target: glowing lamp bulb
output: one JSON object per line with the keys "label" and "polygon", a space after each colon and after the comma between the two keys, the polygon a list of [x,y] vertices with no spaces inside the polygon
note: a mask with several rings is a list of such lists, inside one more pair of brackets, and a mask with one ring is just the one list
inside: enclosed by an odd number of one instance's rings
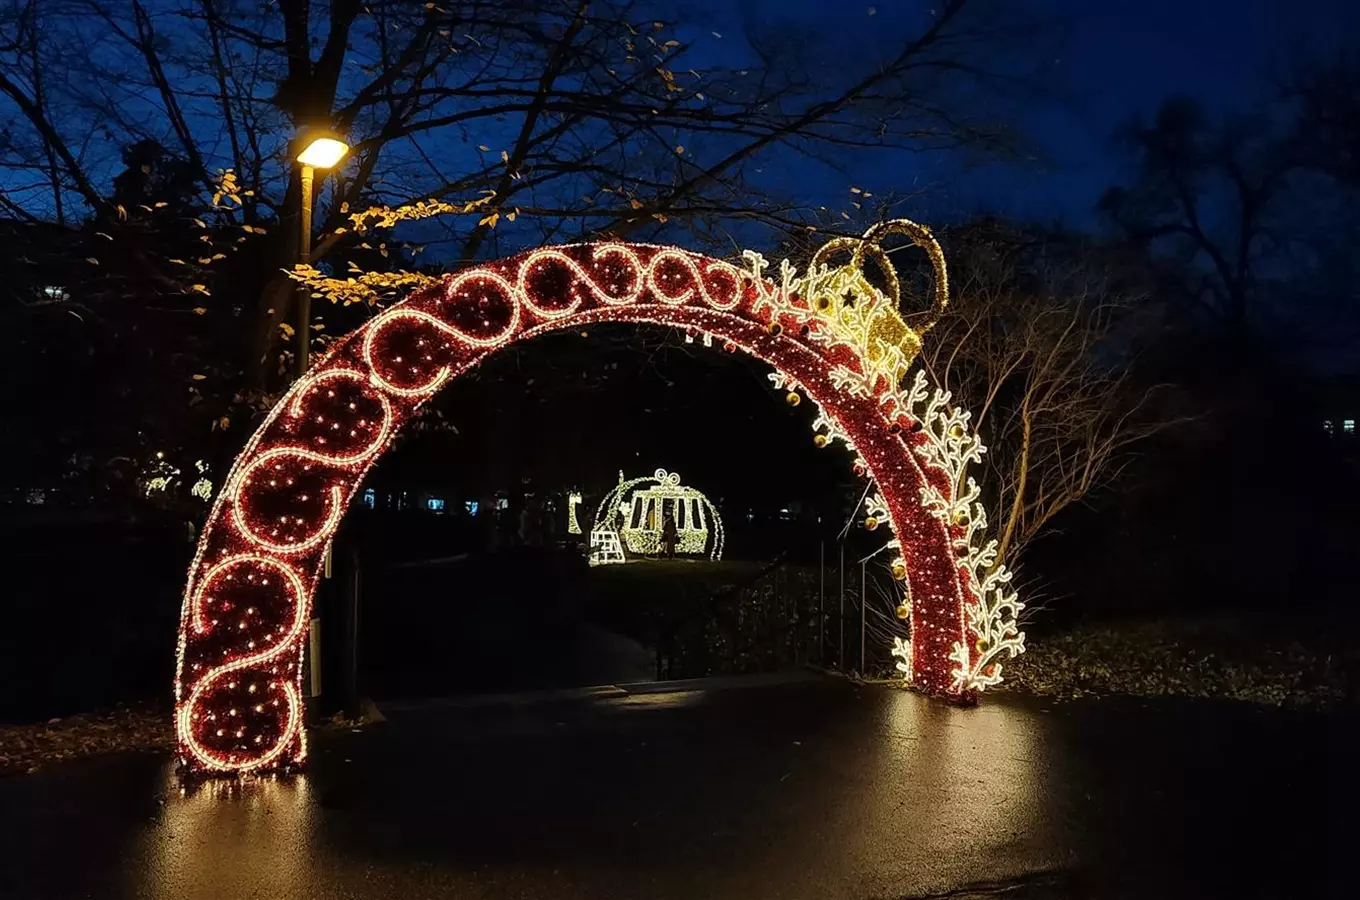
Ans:
{"label": "glowing lamp bulb", "polygon": [[318,137],[310,142],[297,157],[298,163],[316,168],[327,169],[334,167],[349,153],[349,146],[340,140],[328,137]]}

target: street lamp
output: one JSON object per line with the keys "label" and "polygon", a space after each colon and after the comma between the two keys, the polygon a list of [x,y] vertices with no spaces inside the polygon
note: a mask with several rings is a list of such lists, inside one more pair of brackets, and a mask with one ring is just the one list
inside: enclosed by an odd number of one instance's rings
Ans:
{"label": "street lamp", "polygon": [[[304,147],[295,159],[301,166],[300,178],[301,184],[299,264],[304,265],[310,263],[311,249],[311,229],[313,181],[315,169],[329,169],[335,167],[349,151],[349,146],[337,137],[326,133],[313,132],[307,139]],[[311,291],[307,285],[298,283],[298,315],[296,328],[298,333],[297,366],[298,378],[305,374],[309,363],[310,331],[310,307]]]}
{"label": "street lamp", "polygon": [[[324,170],[335,167],[349,151],[349,145],[330,133],[313,131],[303,137],[299,143],[303,147],[295,158],[301,167],[300,176],[300,219],[299,264],[309,264],[311,255],[311,227],[314,173],[317,168]],[[297,378],[303,377],[309,367],[311,287],[299,282],[297,286]],[[310,675],[309,694],[309,709],[315,714],[316,699],[321,693],[321,621],[318,607],[310,623],[308,654]],[[332,572],[332,560],[329,546],[325,555],[324,576],[330,579]]]}

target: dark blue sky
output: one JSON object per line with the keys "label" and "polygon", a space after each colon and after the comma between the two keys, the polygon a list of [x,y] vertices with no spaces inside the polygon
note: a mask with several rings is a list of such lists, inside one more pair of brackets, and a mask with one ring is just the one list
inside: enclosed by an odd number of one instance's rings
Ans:
{"label": "dark blue sky", "polygon": [[1340,35],[1354,35],[1360,20],[1354,0],[1052,0],[1053,9],[1073,22],[1066,48],[1065,71],[1078,103],[1071,109],[1052,108],[1032,116],[1028,126],[1052,162],[1050,169],[1039,181],[1028,182],[979,174],[979,192],[1000,207],[1039,216],[1058,216],[1079,221],[1088,215],[1100,192],[1122,173],[1119,159],[1111,151],[1109,134],[1131,115],[1151,116],[1163,98],[1180,92],[1203,100],[1212,112],[1257,106],[1267,94],[1270,74],[1306,47],[1330,47]]}
{"label": "dark blue sky", "polygon": [[[928,192],[913,202],[915,215],[937,221],[982,211],[1040,219],[1060,219],[1077,226],[1090,226],[1095,220],[1093,208],[1101,192],[1125,171],[1109,140],[1114,129],[1132,115],[1150,116],[1165,97],[1180,92],[1203,100],[1211,111],[1252,108],[1267,94],[1269,74],[1309,48],[1329,48],[1349,35],[1360,34],[1360,0],[1017,0],[1053,19],[1056,37],[1054,90],[1066,96],[1036,105],[1019,115],[1018,124],[1035,143],[1041,159],[1033,163],[964,167],[957,158],[924,159],[914,155],[866,157],[855,165],[855,184],[875,192],[923,188]],[[829,6],[841,10],[841,27],[872,35],[875,24],[930,3],[923,0],[767,0],[773,15],[825,21]]]}

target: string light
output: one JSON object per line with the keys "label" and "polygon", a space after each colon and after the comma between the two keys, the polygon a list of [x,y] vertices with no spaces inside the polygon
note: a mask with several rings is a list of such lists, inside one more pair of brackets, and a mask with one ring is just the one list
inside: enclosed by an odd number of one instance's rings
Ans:
{"label": "string light", "polygon": [[653,475],[626,480],[620,471],[620,481],[601,502],[592,531],[591,565],[625,562],[624,548],[635,555],[655,555],[663,549],[662,521],[667,503],[671,503],[676,527],[676,552],[685,555],[702,555],[710,545],[710,523],[712,536],[710,560],[721,559],[725,536],[721,518],[712,502],[698,490],[682,485],[678,474],[657,468]]}
{"label": "string light", "polygon": [[614,529],[602,528],[594,528],[590,534],[590,547],[589,564],[593,566],[622,563],[626,562],[618,532]]}
{"label": "string light", "polygon": [[580,493],[574,491],[569,493],[568,498],[568,523],[567,530],[569,534],[581,534],[582,532],[577,516],[577,508],[582,501],[582,497]]}
{"label": "string light", "polygon": [[[248,442],[218,492],[191,566],[181,618],[176,675],[176,726],[182,763],[191,772],[241,773],[289,767],[307,756],[300,701],[305,627],[327,547],[360,482],[406,421],[439,389],[498,349],[543,333],[605,322],[628,322],[675,327],[711,346],[714,336],[729,350],[742,350],[772,365],[775,389],[810,400],[819,411],[814,424],[819,444],[841,443],[852,452],[856,472],[873,481],[867,514],[891,532],[889,565],[903,593],[907,634],[895,636],[893,651],[905,680],[923,691],[965,699],[1000,680],[1000,660],[1024,649],[1014,618],[1021,608],[992,542],[983,539],[986,521],[967,469],[984,452],[963,414],[910,369],[928,325],[909,328],[898,311],[901,286],[879,242],[889,234],[904,234],[925,248],[936,269],[936,314],[948,298],[943,257],[926,228],[897,221],[873,229],[862,239],[832,241],[802,276],[785,260],[773,280],[761,255],[747,251],[740,266],[674,248],[612,242],[549,248],[468,269],[396,305],[332,347],[291,389]],[[622,558],[618,530],[591,533],[592,557],[609,541]],[[634,479],[607,495],[600,509],[616,512],[622,496],[646,479]],[[715,533],[715,555],[721,553],[721,525],[715,509],[705,502],[703,510]],[[866,261],[883,268],[886,293],[864,276]],[[834,267],[828,261],[843,252],[850,262]]]}
{"label": "string light", "polygon": [[626,481],[621,470],[618,484],[601,499],[596,511],[591,532],[589,565],[600,565],[622,563],[626,561],[617,525],[623,496],[634,487],[651,480],[654,476],[642,476]]}

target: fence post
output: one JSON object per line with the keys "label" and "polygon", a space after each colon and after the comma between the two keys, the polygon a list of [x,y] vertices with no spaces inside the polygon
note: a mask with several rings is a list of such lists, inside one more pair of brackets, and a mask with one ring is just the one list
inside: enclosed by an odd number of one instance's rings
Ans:
{"label": "fence post", "polygon": [[838,570],[839,582],[838,651],[837,664],[840,671],[845,671],[844,660],[845,589],[844,566],[844,545],[842,541],[839,545],[840,552]]}
{"label": "fence post", "polygon": [[867,591],[866,573],[867,569],[867,560],[861,560],[861,581],[860,604],[861,608],[860,635],[860,651],[859,672],[862,678],[865,674],[865,654]]}
{"label": "fence post", "polygon": [[824,619],[825,581],[825,543],[824,538],[819,541],[819,599],[817,615],[818,639],[818,645],[817,658],[820,665],[825,665],[825,623]]}
{"label": "fence post", "polygon": [[348,719],[357,720],[362,712],[360,699],[358,670],[359,654],[360,606],[362,595],[362,570],[361,557],[357,546],[351,545],[348,549],[347,558],[351,569],[345,582],[344,600],[348,610],[348,649],[345,667],[345,712]]}
{"label": "fence post", "polygon": [[[308,720],[317,721],[321,715],[322,673],[322,619],[321,602],[314,602],[308,631],[307,658],[308,678],[306,706]],[[323,560],[322,578],[328,582],[333,576],[333,565],[332,548],[327,546]],[[317,601],[322,600],[323,596],[318,596]]]}
{"label": "fence post", "polygon": [[779,593],[779,572],[778,568],[774,572],[774,614],[771,619],[783,619],[780,624],[771,623],[771,631],[775,633],[771,635],[775,648],[775,658],[783,660],[783,648],[779,646],[783,638],[783,629],[789,627],[789,615],[783,606],[783,594]]}

